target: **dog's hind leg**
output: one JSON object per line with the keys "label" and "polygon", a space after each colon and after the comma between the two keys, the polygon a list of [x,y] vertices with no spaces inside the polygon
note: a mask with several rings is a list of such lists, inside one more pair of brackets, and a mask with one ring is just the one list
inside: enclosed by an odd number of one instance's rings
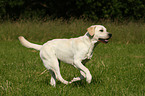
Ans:
{"label": "dog's hind leg", "polygon": [[61,75],[60,72],[60,70],[58,61],[58,59],[56,64],[55,62],[55,67],[53,67],[53,69],[56,75],[56,78],[61,82],[65,84],[68,84],[68,81],[64,80]]}
{"label": "dog's hind leg", "polygon": [[50,73],[51,75],[51,77],[50,84],[55,87],[56,85],[56,76],[50,65],[50,62],[49,62],[45,59],[42,58],[42,60],[44,64],[44,65]]}
{"label": "dog's hind leg", "polygon": [[66,84],[68,84],[68,81],[64,80],[61,75],[60,73],[59,64],[57,57],[56,58],[55,54],[53,50],[49,51],[48,52],[48,47],[46,51],[45,49],[40,51],[40,56],[43,62],[45,67],[49,70],[52,70],[48,72],[50,72],[52,76],[51,81],[51,85],[55,86],[55,79],[57,79],[63,83]]}
{"label": "dog's hind leg", "polygon": [[[42,60],[44,64],[44,66],[48,69],[51,74],[52,78],[51,76],[51,80],[50,84],[54,86],[56,85],[56,79],[57,79],[61,82],[65,84],[68,84],[68,81],[64,80],[61,75],[60,72],[59,65],[58,61],[56,57],[53,57],[53,60],[51,57],[51,60],[47,60],[47,58],[43,59]],[[50,59],[50,58],[49,57],[49,59]],[[55,59],[54,60],[54,58],[55,58]]]}
{"label": "dog's hind leg", "polygon": [[55,87],[56,85],[56,77],[55,73],[51,70],[49,70],[49,71],[51,75],[51,77],[50,84]]}

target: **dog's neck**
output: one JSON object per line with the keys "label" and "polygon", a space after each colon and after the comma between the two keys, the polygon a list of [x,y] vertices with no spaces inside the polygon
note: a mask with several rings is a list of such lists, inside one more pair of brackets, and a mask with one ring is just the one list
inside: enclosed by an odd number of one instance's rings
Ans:
{"label": "dog's neck", "polygon": [[94,45],[98,45],[100,42],[99,43],[97,39],[96,41],[93,37],[94,37],[94,35],[92,36],[88,33],[90,32],[86,32],[85,36],[87,36],[90,42],[94,44]]}
{"label": "dog's neck", "polygon": [[94,36],[95,35],[91,36],[88,31],[86,34],[86,36],[88,36],[91,40]]}
{"label": "dog's neck", "polygon": [[94,39],[93,40],[94,34],[92,37],[88,32],[84,35],[87,37],[87,42],[90,42],[90,47],[88,51],[88,54],[87,55],[89,60],[92,56],[93,54],[93,52],[95,48],[100,42]]}

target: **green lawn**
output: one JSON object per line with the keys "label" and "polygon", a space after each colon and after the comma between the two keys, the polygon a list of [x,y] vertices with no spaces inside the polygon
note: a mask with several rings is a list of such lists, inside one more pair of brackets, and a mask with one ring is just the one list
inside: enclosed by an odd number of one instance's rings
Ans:
{"label": "green lawn", "polygon": [[[50,75],[48,72],[41,74],[45,69],[45,68],[42,63],[39,56],[39,52],[37,52],[33,50],[22,47],[19,42],[9,42],[5,41],[7,42],[0,42],[1,47],[0,48],[0,82],[0,91],[1,95],[11,95],[16,96],[24,95],[29,96],[44,95],[57,96],[62,95],[73,96],[78,95],[76,96],[81,96],[83,95],[88,96],[105,95],[103,96],[111,95],[109,96],[116,95],[139,96],[143,96],[145,91],[144,89],[145,85],[144,84],[145,78],[144,74],[145,50],[144,51],[145,45],[143,44],[127,44],[129,45],[121,44],[117,44],[113,43],[107,44],[100,44],[95,50],[94,55],[91,61],[89,61],[86,65],[87,67],[90,71],[93,77],[92,82],[91,84],[87,84],[85,80],[68,85],[67,86],[57,81],[57,86],[58,87],[54,88],[49,85]],[[62,63],[61,64],[61,73],[64,78],[68,80],[70,80],[75,76],[79,76],[79,74],[78,70],[69,65]]]}
{"label": "green lawn", "polygon": [[[19,42],[17,38],[20,35],[24,35],[28,40],[42,44],[48,40],[56,38],[65,38],[76,37],[84,34],[86,29],[92,22],[75,21],[71,24],[65,22],[60,25],[60,21],[49,21],[51,22],[39,23],[34,23],[33,26],[31,22],[27,22],[9,23],[8,22],[1,24],[0,29],[0,90],[0,95],[3,96],[144,96],[145,94],[145,49],[145,38],[144,40],[145,35],[144,24],[132,23],[127,24],[127,25],[111,23],[98,23],[105,25],[110,32],[113,33],[113,37],[108,44],[100,44],[96,47],[92,59],[85,65],[90,71],[93,77],[90,85],[84,80],[70,84],[71,85],[65,85],[58,81],[57,82],[56,88],[52,87],[49,83],[50,79],[50,75],[47,71],[42,74],[42,72],[47,69],[43,65],[38,52],[32,49],[28,49],[22,46]],[[79,71],[75,68],[65,63],[61,62],[60,70],[63,78],[69,81],[74,77],[79,76]],[[80,33],[73,33],[78,32]]]}

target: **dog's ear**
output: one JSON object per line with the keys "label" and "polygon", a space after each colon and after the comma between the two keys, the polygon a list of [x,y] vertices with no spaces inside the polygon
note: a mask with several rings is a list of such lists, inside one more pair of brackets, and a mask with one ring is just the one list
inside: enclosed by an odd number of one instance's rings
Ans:
{"label": "dog's ear", "polygon": [[87,30],[92,37],[95,33],[95,28],[96,27],[92,26],[88,28],[87,29]]}

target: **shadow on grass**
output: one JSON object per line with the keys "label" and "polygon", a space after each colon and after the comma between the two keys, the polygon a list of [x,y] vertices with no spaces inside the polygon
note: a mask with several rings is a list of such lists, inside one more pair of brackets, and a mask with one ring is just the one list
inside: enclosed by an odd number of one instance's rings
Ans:
{"label": "shadow on grass", "polygon": [[100,85],[102,82],[103,84],[103,81],[99,79],[92,79],[91,83],[90,84],[86,82],[86,79],[83,80],[74,82],[70,84],[72,87],[83,87],[97,85],[97,86]]}

